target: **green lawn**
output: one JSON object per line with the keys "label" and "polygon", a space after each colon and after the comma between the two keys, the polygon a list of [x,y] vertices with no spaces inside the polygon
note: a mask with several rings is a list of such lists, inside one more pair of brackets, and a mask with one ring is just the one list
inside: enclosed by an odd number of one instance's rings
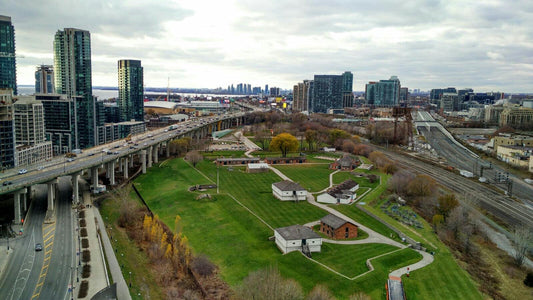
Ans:
{"label": "green lawn", "polygon": [[220,150],[222,151],[204,152],[200,152],[204,158],[213,160],[217,158],[222,157],[229,158],[234,157],[238,158],[239,157],[244,157],[244,155],[245,151],[224,151]]}
{"label": "green lawn", "polygon": [[[382,244],[343,245],[335,244],[328,244],[326,243],[322,245],[321,253],[313,253],[312,258],[330,267],[336,271],[350,278],[352,278],[369,270],[366,265],[366,260],[373,257],[399,249],[399,248],[390,245]],[[418,259],[422,259],[420,254]],[[415,251],[411,250],[412,252],[416,253]]]}
{"label": "green lawn", "polygon": [[304,187],[312,192],[317,192],[329,187],[329,174],[334,171],[329,169],[329,164],[304,164],[302,165],[276,165],[275,168],[279,170],[293,181],[297,182]]}
{"label": "green lawn", "polygon": [[[303,224],[318,220],[328,213],[304,201],[298,202],[279,201],[272,194],[271,184],[282,180],[273,172],[250,174],[246,173],[244,167],[234,167],[231,172],[228,168],[219,168],[220,189],[221,193],[225,192],[229,193],[235,197],[242,203],[257,214],[274,228],[287,226],[295,224]],[[203,162],[197,166],[203,173],[216,180],[216,166]]]}
{"label": "green lawn", "polygon": [[[283,256],[273,242],[267,239],[274,233],[255,216],[227,195],[215,195],[212,201],[195,200],[197,193],[187,192],[190,185],[212,183],[181,159],[167,161],[163,167],[152,167],[147,174],[136,178],[135,183],[153,211],[170,227],[174,227],[174,218],[177,213],[182,217],[183,232],[188,237],[195,254],[204,253],[220,267],[222,277],[232,286],[238,285],[249,272],[272,265],[276,266],[285,277],[293,278],[308,292],[318,283],[324,284],[338,299],[345,299],[354,292],[363,291],[375,299],[384,299],[385,292],[384,285],[389,271],[403,266],[418,260],[417,253],[407,249],[390,254],[372,261],[375,271],[352,281],[339,276],[306,258],[296,251]],[[320,219],[327,213],[307,203],[282,202],[272,197],[271,184],[280,180],[273,172],[253,174],[245,173],[243,167],[234,167],[231,172],[226,168],[219,168],[220,192],[230,194],[274,228],[298,223],[302,224]],[[405,280],[408,299],[437,299],[441,298],[482,299],[468,275],[455,262],[449,251],[440,251],[436,256],[436,261],[428,267],[411,273],[411,278]],[[361,270],[361,264],[350,265],[362,259],[364,268],[365,257],[381,250],[365,250],[365,247],[379,247],[364,245],[324,245],[324,253],[312,256],[330,263],[343,272],[354,275]],[[392,231],[353,206],[332,206],[355,220],[387,236]],[[305,173],[298,178],[319,182],[318,176],[307,175],[316,171],[318,165],[312,165],[316,168],[307,169],[292,165],[300,171],[282,170],[288,176]],[[211,162],[204,161],[196,166],[207,177],[216,182],[218,168]],[[327,174],[331,171],[326,168],[317,170]],[[292,166],[281,166],[288,169]]]}

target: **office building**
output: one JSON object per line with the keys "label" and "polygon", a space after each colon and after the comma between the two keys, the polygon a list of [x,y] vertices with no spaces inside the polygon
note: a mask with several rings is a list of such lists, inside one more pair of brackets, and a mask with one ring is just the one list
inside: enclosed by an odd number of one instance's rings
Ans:
{"label": "office building", "polygon": [[293,91],[293,110],[298,111],[304,112],[305,111],[310,111],[308,106],[312,97],[313,92],[312,88],[313,84],[313,80],[304,80],[303,82],[298,84],[294,86]]}
{"label": "office building", "polygon": [[400,103],[406,103],[409,99],[409,92],[407,87],[401,87],[400,90],[400,94],[399,99]]}
{"label": "office building", "polygon": [[314,81],[313,100],[309,104],[309,111],[316,113],[327,113],[329,109],[338,109],[343,107],[343,94],[342,90],[343,86],[343,75],[314,75]]}
{"label": "office building", "polygon": [[42,65],[37,67],[35,74],[35,93],[51,94],[54,93],[54,77],[53,66],[49,65]]}
{"label": "office building", "polygon": [[0,89],[12,89],[14,95],[17,95],[16,74],[15,40],[14,27],[11,22],[11,17],[5,16],[0,15]]}
{"label": "office building", "polygon": [[456,88],[452,87],[447,87],[449,88],[444,88],[432,89],[430,92],[430,103],[435,104],[439,104],[441,96],[445,93],[457,93],[457,92]]}
{"label": "office building", "polygon": [[354,103],[353,86],[353,75],[351,72],[347,71],[342,74],[342,103],[343,103],[342,107],[353,107]]}
{"label": "office building", "polygon": [[97,144],[96,125],[95,100],[92,95],[91,58],[91,54],[90,35],[89,31],[71,28],[66,28],[62,31],[59,29],[55,35],[54,44],[54,65],[55,87],[57,94],[64,94],[70,97],[80,96],[82,98],[74,102],[76,105],[76,113],[77,135],[74,148],[88,148]]}
{"label": "office building", "polygon": [[119,91],[118,98],[118,105],[121,121],[129,121],[133,120],[140,121],[144,121],[144,100],[143,77],[143,68],[140,60],[118,60],[118,87]]}
{"label": "office building", "polygon": [[506,126],[510,126],[516,128],[531,129],[533,124],[533,109],[522,107],[515,106],[517,107],[506,107],[501,113],[499,120],[499,126],[501,127]]}
{"label": "office building", "polygon": [[379,106],[396,106],[399,104],[400,94],[400,89],[401,87],[400,82],[397,76],[391,76],[390,80],[381,80],[378,82],[369,82],[366,86],[365,92],[366,102],[368,105]]}
{"label": "office building", "polygon": [[269,95],[269,87],[267,83],[265,86],[265,90],[264,91],[265,95]]}
{"label": "office building", "polygon": [[458,111],[459,105],[459,98],[457,93],[443,93],[440,98],[440,104],[439,106],[442,110],[450,112],[453,111]]}
{"label": "office building", "polygon": [[279,96],[280,96],[280,88],[278,87],[272,87],[271,86],[269,95],[274,97]]}
{"label": "office building", "polygon": [[78,96],[70,97],[66,95],[54,94],[36,94],[34,98],[42,102],[44,113],[45,135],[47,140],[52,142],[52,147],[54,155],[64,154],[70,152],[74,149],[77,149],[76,145],[78,121],[76,107],[76,103],[79,101],[83,101],[83,96]]}
{"label": "office building", "polygon": [[0,171],[5,169],[15,167],[15,137],[13,113],[13,104],[12,100],[13,96],[13,89],[0,89]]}

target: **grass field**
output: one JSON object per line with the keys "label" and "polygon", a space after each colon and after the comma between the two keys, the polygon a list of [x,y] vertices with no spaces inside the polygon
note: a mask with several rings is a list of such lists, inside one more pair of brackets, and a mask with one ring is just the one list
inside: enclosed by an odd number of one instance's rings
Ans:
{"label": "grass field", "polygon": [[[313,253],[313,259],[314,259],[332,268],[336,271],[350,278],[352,278],[367,271],[366,260],[373,257],[396,250],[399,248],[384,244],[373,244],[351,245],[327,244],[323,244],[320,253]],[[413,252],[419,256],[417,260],[421,259],[421,255],[413,251],[407,253]]]}
{"label": "grass field", "polygon": [[[153,211],[172,228],[175,215],[179,214],[182,218],[181,224],[195,253],[204,253],[220,267],[223,278],[232,286],[237,286],[249,272],[272,265],[277,266],[283,276],[292,278],[300,283],[307,293],[317,283],[324,284],[341,300],[358,291],[363,291],[375,299],[384,299],[385,292],[384,285],[388,272],[418,260],[416,252],[406,249],[372,260],[375,271],[352,281],[334,274],[296,252],[282,255],[273,242],[267,240],[274,233],[258,217],[275,228],[295,224],[302,224],[319,219],[324,216],[325,212],[307,203],[289,203],[275,200],[271,192],[271,183],[281,180],[273,172],[253,174],[244,173],[243,168],[233,168],[232,172],[225,168],[218,168],[221,193],[229,193],[259,217],[255,216],[227,195],[215,195],[211,201],[195,200],[197,193],[187,192],[190,185],[216,182],[217,170],[213,163],[205,161],[196,166],[204,175],[202,175],[180,159],[165,162],[164,167],[152,167],[148,174],[138,177],[135,183]],[[449,252],[441,251],[436,256],[435,262],[422,270],[416,271],[406,280],[406,291],[409,299],[481,299],[481,296],[467,275],[457,264]],[[355,274],[360,271],[351,268],[360,268],[360,264],[350,268],[351,263],[361,259],[361,246],[327,245],[324,252],[313,257],[333,265],[344,273]],[[350,217],[388,236],[386,227],[368,216],[353,206],[334,206]],[[304,174],[301,178],[315,178],[306,173],[313,168],[299,171]]]}
{"label": "grass field", "polygon": [[317,192],[329,187],[329,174],[334,171],[329,169],[329,164],[314,164],[292,165],[276,165],[275,168],[279,170],[293,181],[297,182],[311,192]]}

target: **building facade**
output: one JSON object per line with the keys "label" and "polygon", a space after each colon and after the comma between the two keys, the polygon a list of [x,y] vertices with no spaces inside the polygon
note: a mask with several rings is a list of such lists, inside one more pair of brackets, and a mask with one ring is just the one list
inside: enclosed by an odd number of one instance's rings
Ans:
{"label": "building facade", "polygon": [[507,107],[501,112],[499,120],[499,125],[502,127],[507,125],[516,128],[531,128],[533,125],[533,109],[521,107]]}
{"label": "building facade", "polygon": [[358,234],[358,227],[354,224],[336,216],[331,213],[320,220],[320,231],[324,234],[333,239],[338,240],[356,238]]}
{"label": "building facade", "polygon": [[54,94],[36,94],[34,97],[42,103],[44,112],[45,135],[47,140],[52,142],[52,146],[54,155],[64,154],[70,152],[74,149],[77,149],[76,145],[77,135],[78,120],[77,116],[76,103],[84,99],[80,96],[70,97],[66,95]]}
{"label": "building facade", "polygon": [[35,74],[35,93],[51,94],[55,92],[54,85],[54,75],[53,66],[49,65],[42,65],[37,67]]}
{"label": "building facade", "polygon": [[15,31],[11,21],[11,17],[0,15],[0,89],[12,89],[14,95],[17,95],[16,72],[15,40]]}
{"label": "building facade", "polygon": [[44,110],[42,102],[36,100],[34,96],[19,96],[14,105],[15,135],[16,144],[31,145],[37,144],[45,141]]}
{"label": "building facade", "polygon": [[329,109],[337,109],[343,107],[342,88],[343,79],[342,75],[314,75],[314,79],[313,96],[312,100],[309,104],[309,112],[320,113],[327,113]]}
{"label": "building facade", "polygon": [[71,28],[66,28],[62,31],[59,29],[55,35],[54,44],[54,72],[56,93],[61,94],[65,94],[70,97],[77,96],[82,98],[75,102],[76,110],[77,136],[75,142],[75,148],[88,148],[97,145],[96,126],[101,124],[96,123],[95,99],[92,95],[91,54],[90,34],[89,31]]}
{"label": "building facade", "polygon": [[307,190],[301,186],[297,183],[287,180],[286,180],[272,184],[272,189],[273,195],[277,198],[282,201],[305,201],[307,198]]}
{"label": "building facade", "polygon": [[281,251],[285,254],[293,251],[312,252],[320,252],[321,250],[322,238],[310,228],[300,225],[293,225],[288,227],[276,228],[274,231],[274,235],[276,244]]}
{"label": "building facade", "polygon": [[401,86],[400,81],[397,76],[391,76],[390,80],[381,80],[378,82],[369,82],[366,86],[365,92],[366,102],[368,105],[379,106],[396,106],[399,104],[400,94],[400,90]]}
{"label": "building facade", "polygon": [[13,102],[12,104],[13,93],[13,89],[0,89],[0,171],[5,169],[15,167],[15,137],[13,113]]}
{"label": "building facade", "polygon": [[118,104],[121,122],[134,120],[139,121],[144,121],[144,108],[143,104],[144,99],[143,76],[143,68],[140,60],[118,60],[118,87],[119,91],[118,98]]}
{"label": "building facade", "polygon": [[501,145],[496,148],[497,152],[497,158],[511,165],[522,168],[529,168],[529,162],[533,152],[533,147],[515,146],[507,146]]}

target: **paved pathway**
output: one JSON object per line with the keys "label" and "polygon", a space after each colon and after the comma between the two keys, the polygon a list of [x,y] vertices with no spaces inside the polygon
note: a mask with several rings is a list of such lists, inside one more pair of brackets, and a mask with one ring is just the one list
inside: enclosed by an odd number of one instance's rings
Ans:
{"label": "paved pathway", "polygon": [[[312,194],[307,194],[307,201],[311,204],[316,206],[330,213],[355,224],[364,231],[368,233],[369,237],[365,239],[348,241],[340,241],[325,239],[323,239],[323,242],[338,244],[359,244],[376,243],[387,244],[401,248],[394,251],[397,251],[408,247],[407,246],[395,241],[380,234],[346,216],[338,211],[326,205],[316,202]],[[424,267],[432,263],[434,258],[431,254],[420,250],[414,250],[421,254],[423,259],[415,263],[393,271],[388,275],[393,276],[401,277],[402,275],[407,273],[407,269],[411,271]],[[335,271],[334,272],[348,279],[353,280],[362,276],[374,270],[371,261],[376,258],[391,253],[391,252],[368,259],[367,261],[368,271],[353,278],[349,278]],[[275,168],[271,166],[268,167],[284,180],[292,180]],[[316,221],[305,224],[310,226],[317,225],[320,221]],[[333,172],[330,176],[330,187],[332,184],[332,180]],[[331,270],[328,266],[327,268]]]}
{"label": "paved pathway", "polygon": [[[107,259],[109,269],[114,282],[117,284],[117,295],[118,299],[123,300],[131,299],[131,297],[125,280],[121,271],[121,269],[108,236],[106,230],[102,230],[100,231],[105,252]],[[97,208],[93,207],[93,211],[98,223],[101,228],[105,228],[103,220]]]}

